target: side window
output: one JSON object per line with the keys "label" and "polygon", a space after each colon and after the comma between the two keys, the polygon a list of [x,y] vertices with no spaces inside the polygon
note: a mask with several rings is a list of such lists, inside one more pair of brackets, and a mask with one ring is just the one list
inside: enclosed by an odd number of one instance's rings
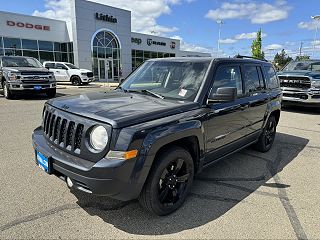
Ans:
{"label": "side window", "polygon": [[320,72],[320,63],[316,63],[311,65],[311,70],[314,71]]}
{"label": "side window", "polygon": [[258,74],[258,68],[255,66],[244,66],[243,69],[243,74],[245,85],[245,93],[249,93],[258,91],[262,89],[264,84],[263,84],[262,80],[260,84],[259,72]]}
{"label": "side window", "polygon": [[265,66],[264,68],[265,68],[267,84],[269,89],[279,88],[280,87],[279,84],[278,79],[276,75],[276,73],[273,67],[269,66]]}
{"label": "side window", "polygon": [[236,87],[238,95],[239,95],[243,94],[242,81],[241,77],[240,68],[239,66],[231,66],[225,65],[227,66],[220,66],[217,71],[215,75],[214,80],[212,91],[214,93],[216,92],[218,88],[225,87]]}
{"label": "side window", "polygon": [[67,69],[63,64],[57,63],[55,65],[56,70],[57,69],[67,70]]}
{"label": "side window", "polygon": [[45,68],[52,69],[56,66],[55,65],[54,63],[46,63],[45,66]]}

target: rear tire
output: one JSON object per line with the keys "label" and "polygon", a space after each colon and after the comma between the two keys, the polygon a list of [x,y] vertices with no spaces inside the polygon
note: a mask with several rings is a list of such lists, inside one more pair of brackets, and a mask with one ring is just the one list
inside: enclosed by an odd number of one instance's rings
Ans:
{"label": "rear tire", "polygon": [[56,88],[52,89],[47,90],[46,94],[48,98],[54,98],[56,95]]}
{"label": "rear tire", "polygon": [[270,150],[273,144],[275,137],[277,124],[275,116],[271,115],[268,120],[260,136],[258,141],[254,146],[256,150],[262,152],[266,152]]}
{"label": "rear tire", "polygon": [[80,86],[81,85],[81,81],[80,77],[76,76],[72,76],[71,79],[71,83],[76,86]]}
{"label": "rear tire", "polygon": [[151,169],[142,191],[140,194],[139,199],[140,204],[147,210],[152,213],[160,216],[167,215],[178,209],[184,202],[191,189],[194,175],[194,165],[193,160],[189,152],[180,147],[172,147],[163,151],[156,159]]}
{"label": "rear tire", "polygon": [[3,93],[5,98],[8,99],[13,99],[14,97],[14,93],[13,95],[12,91],[9,90],[9,87],[6,81],[4,81],[3,84]]}

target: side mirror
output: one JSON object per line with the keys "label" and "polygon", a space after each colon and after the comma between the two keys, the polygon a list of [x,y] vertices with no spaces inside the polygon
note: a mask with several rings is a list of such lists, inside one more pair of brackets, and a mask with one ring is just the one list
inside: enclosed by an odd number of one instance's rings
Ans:
{"label": "side mirror", "polygon": [[210,94],[209,99],[208,97],[208,102],[231,102],[236,100],[237,98],[237,88],[233,87],[223,87],[217,89],[216,93],[214,93]]}

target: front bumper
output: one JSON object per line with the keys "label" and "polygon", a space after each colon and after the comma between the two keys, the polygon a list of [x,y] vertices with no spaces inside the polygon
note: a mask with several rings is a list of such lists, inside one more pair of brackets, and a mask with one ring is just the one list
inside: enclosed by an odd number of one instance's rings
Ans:
{"label": "front bumper", "polygon": [[320,106],[320,90],[318,89],[308,89],[304,90],[291,88],[282,88],[283,95],[282,99],[284,103],[289,103],[293,105],[305,105],[316,106]]}
{"label": "front bumper", "polygon": [[14,82],[8,82],[9,88],[9,90],[14,91],[22,91],[29,90],[27,91],[34,90],[47,90],[56,88],[56,82],[42,83],[32,83]]}
{"label": "front bumper", "polygon": [[81,81],[83,82],[85,82],[89,83],[94,81],[94,77],[88,77],[84,75],[81,75]]}
{"label": "front bumper", "polygon": [[[73,155],[67,153],[50,144],[43,135],[43,129],[40,127],[35,129],[32,137],[35,154],[38,151],[49,159],[49,174],[55,175],[61,179],[65,179],[68,177],[72,180],[74,188],[89,193],[106,196],[125,201],[131,200],[138,197],[142,187],[143,186],[133,179],[132,178],[137,159],[132,159],[127,161],[103,158],[96,163],[82,159]],[[36,165],[37,161],[35,157]]]}

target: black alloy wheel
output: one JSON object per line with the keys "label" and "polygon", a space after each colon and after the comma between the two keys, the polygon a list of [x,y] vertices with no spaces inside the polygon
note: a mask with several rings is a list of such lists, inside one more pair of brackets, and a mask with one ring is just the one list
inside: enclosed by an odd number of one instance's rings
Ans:
{"label": "black alloy wheel", "polygon": [[255,149],[261,152],[266,152],[270,150],[272,146],[275,139],[276,133],[277,122],[276,121],[275,116],[271,115],[268,120],[260,136],[258,141],[255,145]]}
{"label": "black alloy wheel", "polygon": [[188,151],[179,147],[172,147],[162,152],[155,161],[144,187],[140,195],[139,200],[140,204],[150,212],[159,215],[167,215],[178,209],[184,202],[191,189],[194,175],[194,166],[192,157]]}
{"label": "black alloy wheel", "polygon": [[178,202],[181,198],[187,186],[187,183],[191,175],[192,174],[188,171],[186,162],[182,159],[178,158],[171,162],[168,167],[164,169],[159,181],[158,189],[159,199],[160,203],[164,206],[171,206]]}

